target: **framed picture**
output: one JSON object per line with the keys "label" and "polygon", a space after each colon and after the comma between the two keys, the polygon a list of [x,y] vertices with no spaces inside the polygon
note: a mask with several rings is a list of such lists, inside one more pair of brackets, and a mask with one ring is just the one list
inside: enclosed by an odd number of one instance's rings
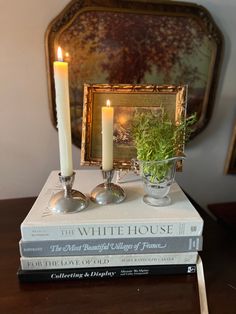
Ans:
{"label": "framed picture", "polygon": [[235,123],[232,136],[230,143],[226,160],[225,167],[225,173],[228,174],[236,174],[236,123]]}
{"label": "framed picture", "polygon": [[108,98],[114,110],[113,145],[114,163],[114,168],[123,169],[129,169],[131,166],[131,159],[136,158],[136,151],[133,143],[131,134],[132,122],[133,117],[136,112],[151,111],[155,114],[164,108],[168,115],[174,122],[179,120],[184,117],[186,113],[186,104],[187,86],[182,86],[166,85],[162,86],[152,85],[119,85],[97,84],[84,84],[84,105],[82,131],[81,162],[82,165],[93,165],[100,166],[102,158],[101,112],[102,106],[105,106]]}
{"label": "framed picture", "polygon": [[187,114],[197,113],[197,121],[193,127],[192,138],[204,129],[210,118],[214,102],[214,97],[217,85],[223,40],[221,33],[208,11],[200,5],[175,1],[159,1],[99,0],[72,0],[65,8],[49,25],[46,34],[46,56],[48,72],[50,111],[53,123],[56,127],[55,90],[53,72],[53,63],[57,58],[56,53],[57,47],[61,46],[65,54],[65,58],[69,63],[69,81],[72,135],[74,145],[81,146],[83,103],[83,84],[121,84],[188,85],[188,103]]}

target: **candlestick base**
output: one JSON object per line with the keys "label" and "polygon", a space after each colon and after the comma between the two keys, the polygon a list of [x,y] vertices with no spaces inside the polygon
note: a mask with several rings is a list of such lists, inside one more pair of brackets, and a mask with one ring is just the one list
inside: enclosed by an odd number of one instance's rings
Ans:
{"label": "candlestick base", "polygon": [[105,205],[111,203],[120,203],[125,199],[126,195],[123,189],[118,185],[111,182],[114,174],[114,170],[104,171],[102,170],[103,177],[104,179],[104,183],[102,183],[97,186],[92,190],[91,195],[90,197],[92,201],[100,205]]}
{"label": "candlestick base", "polygon": [[63,191],[61,191],[53,195],[50,201],[49,206],[50,210],[54,213],[65,214],[70,213],[74,213],[80,211],[84,209],[88,206],[88,198],[82,193],[76,190],[72,189],[75,173],[74,173],[70,176],[62,176],[59,172],[59,179],[62,185],[63,189]]}

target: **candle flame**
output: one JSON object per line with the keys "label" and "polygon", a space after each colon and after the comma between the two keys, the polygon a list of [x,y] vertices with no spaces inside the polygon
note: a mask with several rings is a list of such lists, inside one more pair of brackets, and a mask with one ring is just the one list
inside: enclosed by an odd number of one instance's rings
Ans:
{"label": "candle flame", "polygon": [[62,63],[63,59],[63,56],[61,47],[59,46],[57,50],[57,53],[58,61],[61,61]]}
{"label": "candle flame", "polygon": [[109,99],[106,101],[106,106],[109,107],[111,106],[111,103]]}

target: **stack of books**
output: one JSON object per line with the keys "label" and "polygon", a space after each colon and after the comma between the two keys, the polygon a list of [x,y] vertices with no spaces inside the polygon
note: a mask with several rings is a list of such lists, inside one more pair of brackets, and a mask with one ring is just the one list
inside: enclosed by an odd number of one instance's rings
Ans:
{"label": "stack of books", "polygon": [[[171,205],[164,207],[154,207],[147,205],[142,201],[143,193],[142,181],[122,183],[122,187],[128,195],[123,203],[100,206],[91,202],[85,210],[72,214],[53,214],[48,207],[51,196],[61,188],[58,178],[58,171],[53,171],[50,175],[35,203],[21,225],[21,239],[19,243],[20,251],[20,267],[17,273],[19,280],[25,282],[70,280],[88,278],[105,278],[146,275],[169,274],[183,274],[196,272],[198,253],[202,248],[203,238],[203,220],[180,188],[177,183],[173,184],[170,194],[172,201]],[[79,190],[83,193],[88,195],[93,188],[102,181],[101,171],[97,170],[78,170],[76,174],[73,188]]]}

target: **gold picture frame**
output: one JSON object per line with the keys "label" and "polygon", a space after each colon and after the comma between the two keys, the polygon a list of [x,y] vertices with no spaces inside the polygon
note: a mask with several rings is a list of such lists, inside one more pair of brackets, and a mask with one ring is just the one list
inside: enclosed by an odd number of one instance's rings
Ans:
{"label": "gold picture frame", "polygon": [[229,146],[229,147],[226,160],[225,167],[225,174],[236,174],[236,120],[235,122],[231,139]]}
{"label": "gold picture frame", "polygon": [[187,97],[187,85],[129,85],[119,84],[115,85],[105,84],[84,84],[84,98],[83,111],[82,134],[81,157],[81,165],[92,166],[100,166],[102,157],[101,154],[102,141],[101,132],[101,108],[105,105],[108,98],[114,108],[114,132],[113,136],[114,140],[114,168],[119,169],[131,169],[131,160],[136,157],[136,151],[131,138],[131,123],[132,117],[136,110],[148,110],[157,111],[164,107],[173,121],[176,121],[184,117],[186,113]]}

